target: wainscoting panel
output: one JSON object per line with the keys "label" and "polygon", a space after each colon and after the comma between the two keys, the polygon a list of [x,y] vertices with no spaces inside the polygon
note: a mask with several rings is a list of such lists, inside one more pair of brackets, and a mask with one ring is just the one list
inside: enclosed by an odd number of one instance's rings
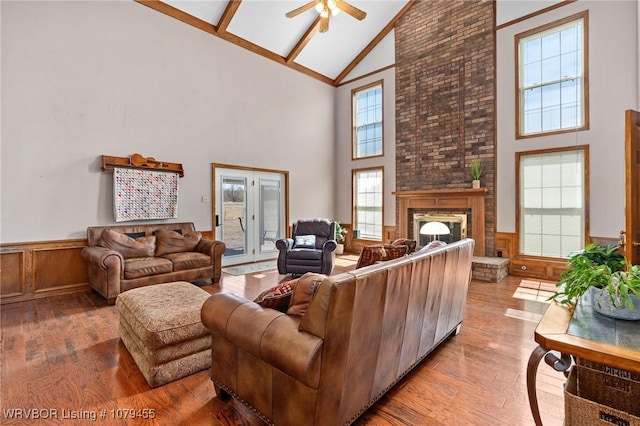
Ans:
{"label": "wainscoting panel", "polygon": [[25,293],[25,253],[22,251],[8,251],[0,253],[0,270],[1,294],[2,298],[20,296]]}
{"label": "wainscoting panel", "polygon": [[[0,303],[4,304],[63,294],[89,290],[87,265],[81,256],[82,248],[87,246],[87,239],[67,240],[0,244]],[[213,230],[201,231],[204,238],[211,238]]]}
{"label": "wainscoting panel", "polygon": [[58,290],[62,288],[75,287],[81,284],[86,284],[88,281],[87,263],[81,258],[81,251],[85,244],[80,247],[69,247],[38,249],[32,250],[33,262],[33,293],[49,292],[53,290]]}
{"label": "wainscoting panel", "polygon": [[0,259],[2,267],[0,271],[1,296],[0,300],[2,304],[27,300],[54,295],[88,290],[87,265],[81,257],[80,252],[87,243],[83,238],[74,240],[66,240],[4,244],[0,245]]}

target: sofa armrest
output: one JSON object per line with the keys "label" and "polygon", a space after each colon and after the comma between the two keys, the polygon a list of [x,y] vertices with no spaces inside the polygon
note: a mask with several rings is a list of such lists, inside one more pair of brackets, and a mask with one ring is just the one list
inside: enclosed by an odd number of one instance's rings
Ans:
{"label": "sofa armrest", "polygon": [[331,254],[332,252],[336,250],[337,246],[337,242],[334,240],[329,240],[324,243],[322,248],[323,252],[323,256],[327,256]]}
{"label": "sofa armrest", "polygon": [[89,263],[95,264],[101,269],[106,270],[117,265],[123,274],[124,268],[124,258],[119,252],[99,246],[91,246],[87,247],[84,247],[81,252],[81,257]]}
{"label": "sofa armrest", "polygon": [[195,249],[196,251],[209,256],[210,258],[213,269],[213,274],[212,279],[214,283],[219,281],[222,273],[222,257],[226,249],[226,245],[221,241],[202,238],[198,243]]}
{"label": "sofa armrest", "polygon": [[[238,296],[227,293],[217,293],[208,298],[203,305],[201,312],[201,319],[204,325],[214,333],[226,339],[234,345],[313,388],[318,388],[323,340],[306,332],[299,331],[299,319],[269,308],[264,309],[260,305]],[[214,338],[211,344],[216,344]]]}
{"label": "sofa armrest", "polygon": [[196,251],[210,256],[213,258],[216,256],[222,256],[226,248],[225,244],[221,241],[202,238],[198,243],[195,249]]}
{"label": "sofa armrest", "polygon": [[290,238],[284,238],[276,241],[276,247],[281,253],[285,253],[293,248],[294,240]]}

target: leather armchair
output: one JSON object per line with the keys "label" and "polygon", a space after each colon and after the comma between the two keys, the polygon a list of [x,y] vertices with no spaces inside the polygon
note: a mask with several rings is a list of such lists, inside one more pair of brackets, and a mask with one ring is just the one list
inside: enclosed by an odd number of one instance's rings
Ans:
{"label": "leather armchair", "polygon": [[278,265],[279,274],[286,274],[301,275],[307,272],[312,272],[324,274],[330,274],[333,267],[333,253],[338,245],[335,239],[335,222],[327,219],[313,219],[309,220],[300,220],[292,225],[292,237],[276,240],[276,246],[279,250]]}

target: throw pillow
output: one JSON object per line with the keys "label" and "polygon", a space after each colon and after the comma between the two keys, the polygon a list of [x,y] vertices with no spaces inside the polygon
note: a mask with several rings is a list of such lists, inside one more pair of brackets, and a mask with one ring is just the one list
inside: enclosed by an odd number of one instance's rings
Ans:
{"label": "throw pillow", "polygon": [[417,243],[416,240],[413,240],[404,238],[400,238],[395,240],[390,244],[395,246],[402,245],[406,245],[408,249],[407,254],[413,253],[415,251]]}
{"label": "throw pillow", "polygon": [[375,264],[378,261],[382,260],[386,253],[382,245],[373,245],[369,246],[364,246],[361,252],[356,265],[356,269]]}
{"label": "throw pillow", "polygon": [[299,278],[292,295],[289,308],[286,313],[289,315],[302,318],[306,312],[314,297],[319,286],[326,277],[326,275],[314,273],[307,273]]}
{"label": "throw pillow", "polygon": [[284,313],[285,313],[289,307],[290,301],[298,280],[297,279],[282,283],[263,292],[253,301],[265,308],[275,309]]}
{"label": "throw pillow", "polygon": [[443,241],[438,240],[434,240],[429,243],[419,250],[421,252],[427,251],[440,247],[445,246],[447,243]]}
{"label": "throw pillow", "polygon": [[396,259],[405,256],[408,252],[408,245],[396,245],[398,246],[390,245],[385,245],[384,247],[385,251],[385,255],[382,260],[386,261]]}
{"label": "throw pillow", "polygon": [[135,239],[124,234],[110,229],[104,229],[101,234],[101,246],[119,252],[125,259],[145,257],[153,257],[156,246],[156,240],[155,236],[142,237]]}
{"label": "throw pillow", "polygon": [[202,238],[202,234],[199,232],[192,232],[182,235],[175,231],[164,229],[160,229],[156,231],[156,256],[160,256],[173,253],[193,251]]}
{"label": "throw pillow", "polygon": [[315,249],[316,245],[316,236],[314,235],[303,235],[299,236],[295,236],[294,239],[294,244],[293,248],[308,248]]}

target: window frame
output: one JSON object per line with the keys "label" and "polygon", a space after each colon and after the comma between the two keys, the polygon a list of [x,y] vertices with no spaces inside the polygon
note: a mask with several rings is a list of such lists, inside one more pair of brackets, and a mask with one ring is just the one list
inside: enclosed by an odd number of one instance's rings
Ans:
{"label": "window frame", "polygon": [[515,186],[516,192],[516,212],[515,247],[518,258],[545,259],[557,259],[566,262],[567,258],[561,257],[541,256],[526,254],[521,252],[522,235],[521,212],[522,214],[521,197],[521,183],[520,167],[521,158],[528,155],[537,155],[553,153],[576,151],[583,150],[584,172],[583,178],[584,204],[584,231],[583,247],[590,241],[589,231],[590,227],[590,211],[589,196],[590,192],[589,151],[589,145],[577,145],[554,148],[516,152],[516,177]]}
{"label": "window frame", "polygon": [[[514,45],[515,51],[515,139],[522,139],[553,135],[572,132],[589,130],[590,122],[589,115],[589,38],[588,9],[564,18],[532,29],[515,35],[515,41]],[[521,60],[520,55],[520,44],[522,39],[528,38],[534,35],[548,31],[580,19],[583,21],[582,38],[583,51],[582,56],[582,82],[583,122],[581,126],[562,129],[557,129],[526,134],[523,133],[524,93],[521,87],[521,82],[523,75],[520,64]]]}
{"label": "window frame", "polygon": [[354,230],[359,230],[358,220],[357,222],[358,209],[357,196],[358,198],[357,181],[357,177],[358,173],[364,172],[379,171],[381,174],[381,189],[380,193],[381,197],[381,203],[380,216],[381,214],[380,223],[381,229],[379,238],[371,238],[371,236],[360,235],[357,239],[362,240],[377,241],[382,242],[384,238],[384,209],[385,205],[384,198],[384,166],[374,166],[365,168],[352,169],[352,226]]}
{"label": "window frame", "polygon": [[[352,99],[351,106],[351,147],[352,161],[385,156],[384,155],[384,141],[385,143],[384,133],[384,80],[379,80],[366,85],[351,90],[351,95]],[[366,156],[357,156],[358,148],[358,142],[356,122],[356,115],[357,95],[361,92],[372,89],[377,86],[380,86],[381,94],[381,117],[380,121],[381,127],[381,149],[380,153]]]}

